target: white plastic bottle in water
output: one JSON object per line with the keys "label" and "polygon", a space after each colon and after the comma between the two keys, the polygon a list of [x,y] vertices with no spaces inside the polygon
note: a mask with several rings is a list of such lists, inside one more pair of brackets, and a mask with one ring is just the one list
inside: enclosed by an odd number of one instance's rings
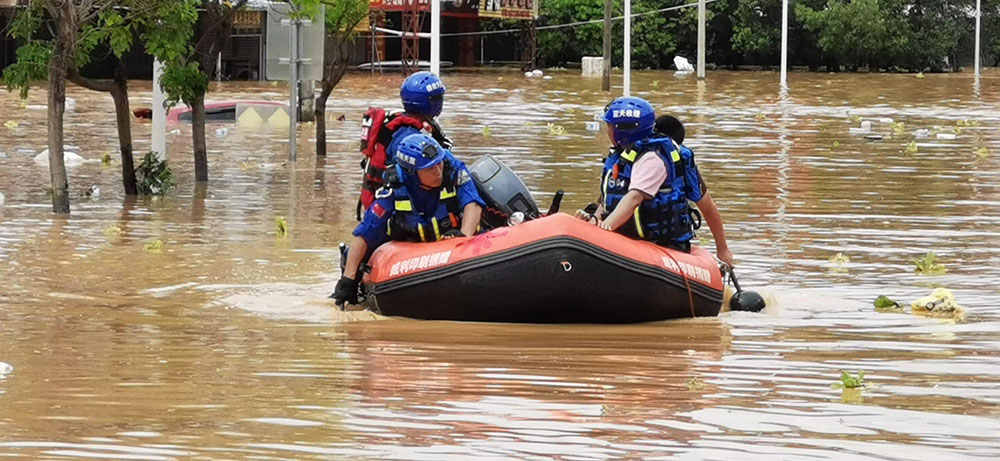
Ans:
{"label": "white plastic bottle in water", "polygon": [[518,211],[513,213],[509,216],[507,222],[507,226],[514,226],[524,222],[525,216],[523,212]]}

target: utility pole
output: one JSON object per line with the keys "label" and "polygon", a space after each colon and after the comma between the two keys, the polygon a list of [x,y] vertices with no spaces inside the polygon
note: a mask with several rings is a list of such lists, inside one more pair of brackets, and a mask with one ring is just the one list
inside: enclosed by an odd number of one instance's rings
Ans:
{"label": "utility pole", "polygon": [[706,77],[705,71],[706,49],[706,0],[699,0],[698,5],[698,18],[697,69],[697,79],[703,79]]}
{"label": "utility pole", "polygon": [[623,96],[630,96],[631,72],[631,13],[631,0],[625,0],[624,11],[624,43],[623,66]]}
{"label": "utility pole", "polygon": [[430,71],[440,77],[441,73],[440,69],[441,59],[440,49],[441,29],[441,0],[431,0],[431,22]]}
{"label": "utility pole", "polygon": [[613,6],[612,0],[605,0],[605,6],[603,27],[603,57],[602,64],[603,68],[602,77],[602,91],[610,91],[611,67],[611,52],[612,54],[611,41],[612,24],[611,22]]}

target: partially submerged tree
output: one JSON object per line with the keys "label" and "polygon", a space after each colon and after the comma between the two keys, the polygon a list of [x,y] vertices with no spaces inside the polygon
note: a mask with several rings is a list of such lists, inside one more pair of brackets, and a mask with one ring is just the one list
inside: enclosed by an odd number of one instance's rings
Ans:
{"label": "partially submerged tree", "polygon": [[[205,133],[205,99],[210,77],[215,69],[218,56],[230,37],[236,12],[244,7],[247,0],[226,1],[212,0],[155,0],[154,15],[158,27],[150,27],[143,35],[148,52],[163,63],[164,68],[160,83],[168,98],[168,103],[185,102],[192,110],[192,131],[196,182],[208,182],[207,147]],[[178,36],[187,38],[186,43],[180,44],[176,41]]]}
{"label": "partially submerged tree", "polygon": [[347,69],[349,54],[349,48],[355,33],[355,29],[368,12],[368,0],[337,0],[333,1],[323,1],[326,5],[325,20],[325,37],[323,71],[323,76],[320,92],[315,101],[316,153],[320,156],[325,156],[327,151],[326,140],[326,118],[325,114],[327,101],[333,90],[343,77]]}
{"label": "partially submerged tree", "polygon": [[[110,8],[101,12],[94,24],[86,24],[82,26],[75,60],[68,70],[68,79],[73,83],[90,90],[110,93],[115,105],[115,111],[121,161],[123,184],[126,195],[138,195],[132,145],[131,122],[132,116],[129,105],[127,80],[124,55],[130,50],[133,42],[133,28],[135,24],[132,17],[125,17],[117,10]],[[94,51],[100,47],[106,48],[114,58],[115,67],[112,80],[97,80],[85,77],[78,70],[93,60]],[[128,16],[133,16],[139,14],[135,8],[120,10]]]}
{"label": "partially submerged tree", "polygon": [[[47,78],[48,84],[48,106],[47,111],[49,163],[53,209],[54,213],[70,213],[68,183],[63,150],[64,140],[63,118],[65,111],[66,83],[68,74],[75,68],[81,45],[84,28],[95,23],[112,5],[112,0],[30,0],[25,8],[19,12],[10,29],[11,36],[26,41],[17,51],[17,61],[3,72],[3,80],[9,87],[19,89],[22,98],[26,98],[31,82]],[[52,38],[45,40],[33,38],[43,24],[47,26]]]}

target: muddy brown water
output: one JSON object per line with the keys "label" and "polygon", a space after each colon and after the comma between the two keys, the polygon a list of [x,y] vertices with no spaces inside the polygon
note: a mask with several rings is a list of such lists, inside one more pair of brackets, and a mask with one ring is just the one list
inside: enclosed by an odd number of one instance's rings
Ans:
{"label": "muddy brown water", "polygon": [[[1000,73],[987,73],[976,88],[970,75],[791,74],[792,92],[779,96],[776,73],[714,72],[702,83],[665,72],[637,72],[633,87],[659,109],[679,115],[688,125],[689,141],[723,214],[743,284],[763,291],[772,302],[768,312],[630,326],[542,326],[427,322],[338,313],[325,298],[336,281],[337,243],[350,235],[359,176],[356,146],[360,113],[369,105],[395,106],[399,76],[350,75],[332,96],[329,158],[311,156],[312,127],[303,127],[301,160],[288,165],[286,129],[215,124],[208,129],[211,182],[205,189],[194,187],[188,124],[169,128],[170,158],[180,186],[164,199],[122,200],[117,163],[94,162],[116,148],[112,103],[108,97],[71,87],[75,108],[67,117],[66,138],[89,162],[69,168],[73,215],[59,220],[50,213],[47,170],[31,159],[45,147],[45,91],[35,88],[27,102],[0,91],[0,181],[0,418],[0,454],[35,458],[206,459],[506,459],[997,459],[1000,455],[1000,140]],[[518,72],[449,74],[444,123],[466,161],[490,152],[517,169],[544,208],[557,188],[568,191],[563,209],[579,208],[594,197],[606,137],[584,127],[609,99],[596,81],[556,70],[550,80],[523,78]],[[940,286],[951,288],[968,312],[964,322],[873,311],[871,301],[881,293],[908,302]],[[285,86],[235,83],[215,87],[210,99],[285,99]],[[831,389],[841,371],[863,371],[872,386],[859,393]],[[949,271],[941,276],[916,275],[913,260],[929,251],[936,252]],[[882,140],[867,140],[848,129],[860,126],[857,116],[904,123],[898,136],[886,121],[873,123]],[[149,82],[134,83],[132,106],[149,105]],[[148,149],[149,123],[134,122],[137,150]],[[277,239],[273,229],[275,216],[287,216],[291,236]],[[827,260],[840,251],[851,260],[838,266]],[[142,248],[156,238],[164,243],[158,253]],[[80,197],[94,184],[101,189],[97,198]],[[917,129],[931,130],[930,138],[914,139]],[[565,128],[550,134],[548,122]]]}

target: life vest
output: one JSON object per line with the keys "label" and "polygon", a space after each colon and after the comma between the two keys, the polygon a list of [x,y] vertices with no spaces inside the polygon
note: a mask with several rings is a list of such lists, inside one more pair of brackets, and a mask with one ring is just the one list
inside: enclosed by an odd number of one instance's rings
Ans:
{"label": "life vest", "polygon": [[440,240],[445,233],[453,229],[460,229],[460,217],[461,213],[453,171],[450,166],[446,164],[437,204],[433,213],[426,214],[416,210],[407,187],[401,183],[394,180],[390,185],[394,201],[394,213],[387,228],[387,232],[391,239],[396,241],[429,242]]}
{"label": "life vest", "polygon": [[362,208],[367,209],[375,199],[375,191],[382,187],[385,183],[384,177],[386,166],[393,163],[387,152],[388,146],[392,140],[393,133],[402,126],[409,126],[432,135],[440,143],[447,148],[451,146],[450,141],[442,134],[439,126],[434,121],[428,122],[399,111],[388,113],[384,108],[370,107],[363,116],[360,143],[360,150],[364,155],[361,165],[363,176],[361,193],[356,212],[356,218],[360,221]]}
{"label": "life vest", "polygon": [[602,176],[602,193],[606,219],[628,192],[633,165],[644,155],[657,155],[666,165],[668,176],[652,199],[643,201],[636,209],[632,218],[620,226],[616,231],[631,238],[647,240],[666,246],[676,243],[686,244],[694,235],[694,230],[700,227],[700,214],[690,206],[686,192],[685,170],[691,163],[694,154],[685,147],[676,145],[669,137],[641,140],[628,148],[612,152],[606,160]]}

